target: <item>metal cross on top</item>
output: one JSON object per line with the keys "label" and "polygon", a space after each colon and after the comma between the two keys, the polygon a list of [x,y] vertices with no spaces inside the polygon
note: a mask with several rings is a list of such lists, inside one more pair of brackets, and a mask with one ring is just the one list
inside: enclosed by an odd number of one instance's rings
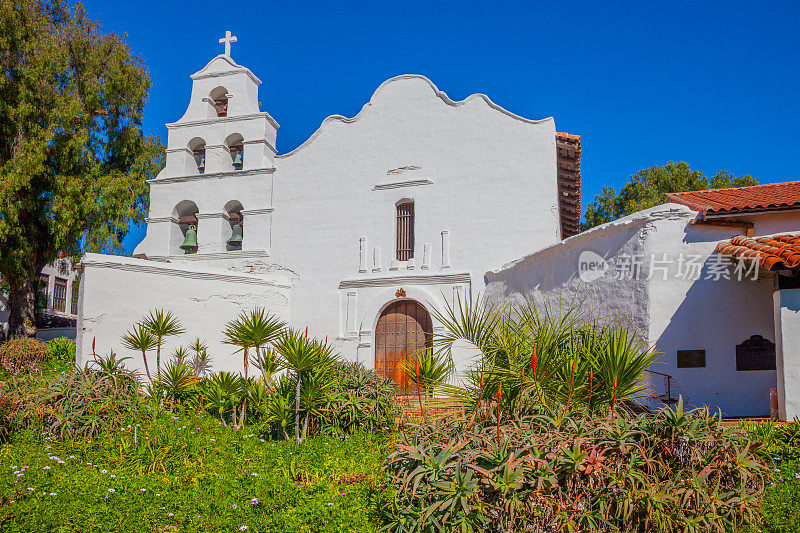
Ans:
{"label": "metal cross on top", "polygon": [[231,44],[237,42],[237,37],[232,35],[230,31],[226,31],[225,37],[220,39],[219,38],[219,43],[224,45],[225,48],[224,55],[230,57],[231,49]]}

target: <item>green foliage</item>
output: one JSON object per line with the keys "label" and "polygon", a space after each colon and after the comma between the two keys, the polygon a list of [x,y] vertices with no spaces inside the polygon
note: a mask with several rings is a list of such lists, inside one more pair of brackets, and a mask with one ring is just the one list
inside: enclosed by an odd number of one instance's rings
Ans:
{"label": "green foliage", "polygon": [[[273,343],[273,347],[279,358],[279,364],[284,368],[294,373],[295,384],[295,440],[300,443],[305,437],[308,425],[310,413],[306,413],[303,434],[301,437],[300,422],[302,392],[303,386],[317,388],[325,386],[326,376],[338,359],[331,346],[324,342],[313,339],[309,339],[307,335],[287,327]],[[309,397],[321,397],[317,390],[313,390],[306,393],[307,403]]]}
{"label": "green foliage", "polygon": [[339,362],[333,366],[330,378],[334,385],[328,404],[328,416],[323,431],[329,431],[335,434],[342,433],[352,433],[358,430],[367,430],[375,432],[387,431],[394,427],[396,414],[395,399],[397,392],[397,385],[391,380],[378,376],[374,370],[366,369],[360,362]]}
{"label": "green foliage", "polygon": [[165,337],[179,335],[185,331],[179,319],[170,311],[166,311],[162,309],[151,310],[148,316],[142,319],[138,324],[142,327],[146,328],[156,338],[156,350],[157,376],[161,374],[160,355]]}
{"label": "green foliage", "polygon": [[763,453],[767,456],[786,461],[800,460],[800,422],[796,421],[788,424],[778,424],[772,421],[766,421],[753,425],[750,429],[756,437],[764,443]]}
{"label": "green foliage", "polygon": [[66,363],[74,363],[76,355],[76,346],[75,341],[65,338],[56,338],[51,340],[47,343],[50,349],[51,355],[51,360]]}
{"label": "green foliage", "polygon": [[188,348],[194,353],[191,361],[191,365],[194,375],[201,376],[205,374],[211,367],[212,358],[208,352],[208,347],[206,343],[199,338],[196,338]]}
{"label": "green foliage", "polygon": [[152,379],[149,368],[146,352],[155,348],[158,343],[156,337],[148,327],[141,323],[136,323],[133,328],[124,334],[121,339],[125,347],[129,349],[141,352],[148,381]]}
{"label": "green foliage", "polygon": [[758,445],[740,428],[726,428],[718,417],[710,416],[707,410],[683,411],[681,405],[675,410],[666,409],[655,417],[621,414],[611,417],[588,417],[586,412],[555,418],[540,414],[513,420],[499,426],[467,420],[443,420],[401,435],[401,442],[387,459],[384,467],[394,491],[393,501],[385,507],[390,531],[436,531],[444,527],[466,531],[736,531],[759,525],[759,505],[767,469],[757,454]]}
{"label": "green foliage", "polygon": [[13,375],[15,375],[25,372],[38,372],[42,364],[51,357],[51,349],[47,344],[33,338],[22,337],[8,340],[0,345],[0,368]]}
{"label": "green foliage", "polygon": [[193,532],[236,531],[247,525],[247,532],[377,531],[379,527],[376,504],[382,497],[380,465],[391,437],[360,432],[346,439],[324,436],[310,438],[299,446],[290,441],[276,442],[263,439],[249,427],[237,432],[206,415],[145,412],[116,429],[90,440],[84,439],[42,441],[25,432],[0,449],[0,530],[9,533],[39,531]]}
{"label": "green foliage", "polygon": [[428,348],[417,353],[411,358],[403,362],[400,369],[404,374],[409,382],[420,388],[426,394],[432,394],[444,384],[445,384],[454,371],[454,366],[451,358],[441,351],[435,351]]}
{"label": "green foliage", "polygon": [[143,222],[148,200],[146,183],[161,167],[162,147],[157,138],[144,136],[141,126],[150,80],[140,58],[133,55],[122,37],[104,32],[98,21],[91,20],[83,8],[62,2],[23,0],[0,2],[0,207],[0,276],[9,282],[10,311],[9,326],[12,336],[29,335],[34,331],[25,324],[33,322],[38,273],[61,252],[77,255],[84,251],[119,250],[130,223]]}
{"label": "green foliage", "polygon": [[439,392],[450,395],[477,409],[499,399],[501,413],[505,416],[586,406],[596,410],[611,406],[623,399],[632,399],[642,392],[646,384],[642,376],[644,370],[656,360],[657,353],[641,342],[623,321],[610,318],[599,320],[574,302],[564,306],[536,305],[529,299],[510,306],[478,303],[471,307],[459,299],[454,306],[447,305],[443,313],[434,312],[445,331],[433,334],[433,347],[436,352],[450,358],[453,344],[461,338],[471,342],[481,354],[466,375],[466,384],[463,388],[440,384]]}
{"label": "green foliage", "polygon": [[58,375],[50,381],[37,380],[35,375],[23,375],[3,383],[0,387],[0,397],[8,397],[14,404],[12,423],[15,428],[32,428],[46,435],[62,438],[92,438],[118,427],[130,416],[134,416],[140,405],[140,399],[137,393],[138,383],[132,374],[115,367],[113,361],[100,365],[102,370],[76,369]]}
{"label": "green foliage", "polygon": [[249,312],[243,311],[238,317],[227,324],[223,333],[225,343],[238,346],[243,353],[244,377],[248,378],[248,369],[250,365],[248,348],[254,348],[256,361],[261,359],[261,348],[277,338],[285,328],[285,323],[278,318],[268,313],[262,308],[256,308]]}
{"label": "green foliage", "polygon": [[617,195],[613,187],[604,186],[602,192],[586,207],[584,229],[588,229],[647,208],[653,207],[664,202],[665,193],[702,190],[710,188],[726,188],[757,185],[759,180],[748,175],[734,176],[725,170],[721,170],[709,180],[701,170],[691,170],[687,163],[671,161],[662,166],[655,166],[642,170],[632,175],[629,181]]}

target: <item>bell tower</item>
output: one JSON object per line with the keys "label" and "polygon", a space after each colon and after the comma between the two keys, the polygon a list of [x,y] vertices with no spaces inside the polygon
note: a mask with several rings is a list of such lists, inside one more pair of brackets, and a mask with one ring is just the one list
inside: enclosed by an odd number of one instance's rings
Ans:
{"label": "bell tower", "polygon": [[261,81],[247,68],[236,63],[231,56],[231,44],[238,41],[229,31],[219,41],[225,50],[192,76],[192,87],[188,107],[179,121],[167,124],[168,134],[165,168],[150,183],[150,212],[147,221],[147,235],[134,252],[154,259],[196,261],[226,260],[225,266],[232,266],[230,259],[269,256],[272,203],[272,181],[278,124],[267,112],[261,111],[258,92]]}

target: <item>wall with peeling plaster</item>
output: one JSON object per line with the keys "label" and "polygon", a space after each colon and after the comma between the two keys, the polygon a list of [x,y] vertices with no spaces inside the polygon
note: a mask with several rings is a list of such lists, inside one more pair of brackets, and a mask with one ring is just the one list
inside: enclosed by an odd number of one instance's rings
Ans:
{"label": "wall with peeling plaster", "polygon": [[[79,316],[78,366],[92,361],[92,343],[94,339],[97,353],[105,356],[113,349],[117,354],[132,357],[126,364],[144,374],[142,355],[123,348],[120,338],[134,323],[155,308],[171,310],[180,320],[186,330],[182,335],[166,339],[162,352],[162,365],[171,358],[172,351],[179,345],[186,346],[197,337],[207,341],[213,360],[213,370],[242,371],[242,355],[234,353],[237,348],[223,343],[222,331],[225,321],[238,315],[240,311],[258,306],[265,307],[282,319],[289,320],[290,294],[288,277],[245,274],[191,265],[179,265],[97,254],[86,254],[82,261],[83,269],[80,298],[82,312]],[[155,367],[155,352],[148,354],[151,374]]]}

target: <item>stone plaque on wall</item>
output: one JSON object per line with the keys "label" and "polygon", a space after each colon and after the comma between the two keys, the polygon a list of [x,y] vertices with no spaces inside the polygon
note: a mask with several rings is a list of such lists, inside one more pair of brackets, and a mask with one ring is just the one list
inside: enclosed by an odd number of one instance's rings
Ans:
{"label": "stone plaque on wall", "polygon": [[736,371],[767,370],[776,370],[776,361],[775,344],[759,335],[754,335],[736,347]]}

